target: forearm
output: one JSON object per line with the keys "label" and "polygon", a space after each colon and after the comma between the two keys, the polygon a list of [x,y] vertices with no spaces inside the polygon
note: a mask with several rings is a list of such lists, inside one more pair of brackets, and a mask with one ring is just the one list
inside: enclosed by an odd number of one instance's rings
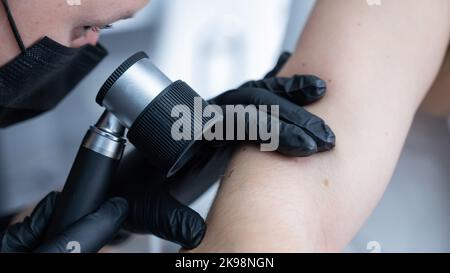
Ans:
{"label": "forearm", "polygon": [[423,103],[421,109],[423,111],[437,117],[448,117],[450,114],[450,92],[448,91],[450,88],[450,50],[447,50],[447,53],[445,59],[438,76]]}
{"label": "forearm", "polygon": [[388,184],[415,112],[436,75],[444,55],[449,34],[449,1],[383,1],[382,7],[369,7],[364,0],[319,0],[301,39],[296,53],[281,75],[304,74],[315,74],[327,80],[329,92],[326,99],[307,109],[325,119],[337,134],[337,146],[334,151],[307,158],[295,159],[283,157],[277,154],[263,153],[252,147],[243,148],[236,155],[223,182],[217,198],[208,218],[208,233],[198,251],[340,251],[352,238],[376,205]]}

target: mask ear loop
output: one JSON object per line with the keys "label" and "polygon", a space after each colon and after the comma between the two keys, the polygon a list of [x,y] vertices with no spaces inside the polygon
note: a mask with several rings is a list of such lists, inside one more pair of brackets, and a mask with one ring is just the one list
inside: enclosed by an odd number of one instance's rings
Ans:
{"label": "mask ear loop", "polygon": [[2,0],[2,3],[6,12],[9,23],[16,40],[21,51],[23,52],[27,49],[26,48],[20,35],[13,17],[8,3],[7,0]]}

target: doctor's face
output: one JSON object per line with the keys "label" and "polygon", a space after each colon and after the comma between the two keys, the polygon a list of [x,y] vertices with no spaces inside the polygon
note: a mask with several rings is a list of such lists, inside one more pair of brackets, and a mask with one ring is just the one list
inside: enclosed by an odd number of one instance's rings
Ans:
{"label": "doctor's face", "polygon": [[[88,44],[96,44],[99,37],[99,30],[119,20],[130,18],[138,11],[148,4],[150,0],[39,0],[9,0],[8,2],[19,32],[24,42],[26,47],[28,47],[45,36],[47,36],[68,47],[79,47]],[[4,64],[16,56],[20,53],[18,46],[8,22],[3,6],[0,6],[0,45],[0,66]]]}

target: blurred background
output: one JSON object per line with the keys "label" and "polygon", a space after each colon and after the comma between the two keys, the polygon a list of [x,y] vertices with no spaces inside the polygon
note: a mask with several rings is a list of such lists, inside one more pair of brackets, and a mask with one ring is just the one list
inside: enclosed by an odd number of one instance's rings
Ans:
{"label": "blurred background", "polygon": [[[8,181],[0,185],[0,216],[11,214],[31,206],[51,191],[62,187],[69,171],[80,143],[89,125],[97,120],[102,110],[95,102],[95,97],[100,87],[114,69],[127,58],[138,51],[145,50],[151,57],[152,61],[173,80],[183,79],[206,99],[239,85],[247,80],[260,78],[273,67],[280,53],[285,50],[292,50],[314,4],[312,0],[153,0],[150,5],[131,20],[116,23],[112,29],[103,32],[101,42],[111,53],[94,72],[80,84],[74,92],[55,110],[41,117],[0,132],[0,181]],[[368,252],[374,244],[379,244],[383,251],[450,251],[450,245],[450,216],[446,209],[450,205],[446,198],[450,193],[450,188],[442,177],[450,177],[439,158],[432,162],[421,157],[424,151],[417,150],[401,156],[406,158],[400,161],[399,169],[408,170],[406,178],[403,171],[397,171],[394,181],[384,200],[367,225],[348,248],[348,252]],[[135,236],[113,251],[122,252],[177,252],[179,247],[150,236]],[[217,183],[191,206],[206,217],[217,188]],[[431,169],[432,173],[438,176],[436,185],[425,183],[421,174]],[[416,136],[407,143],[413,150],[418,147],[413,143],[422,139]],[[436,153],[447,153],[449,147],[441,148],[436,147]],[[412,213],[419,214],[419,218],[407,219]],[[429,129],[420,127],[417,131],[425,131]],[[448,130],[447,125],[441,126],[442,130]],[[405,193],[404,184],[410,190]],[[412,164],[420,167],[411,169]],[[410,179],[411,175],[416,176],[415,180]],[[437,198],[440,202],[432,202]]]}

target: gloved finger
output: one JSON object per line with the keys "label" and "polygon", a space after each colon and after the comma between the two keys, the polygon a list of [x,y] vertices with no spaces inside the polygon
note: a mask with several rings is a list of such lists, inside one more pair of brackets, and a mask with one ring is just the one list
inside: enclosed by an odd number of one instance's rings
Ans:
{"label": "gloved finger", "polygon": [[319,152],[326,151],[332,149],[335,145],[336,138],[331,129],[327,126],[323,120],[288,100],[274,94],[264,89],[254,88],[243,88],[236,91],[230,91],[217,97],[217,101],[221,104],[226,104],[235,105],[240,104],[260,106],[261,105],[266,105],[270,106],[275,105],[279,105],[279,114],[280,120],[293,124],[303,129],[316,143]]}
{"label": "gloved finger", "polygon": [[275,117],[271,117],[266,119],[268,124],[266,128],[277,128],[272,126],[274,121],[278,122],[278,131],[277,140],[271,139],[268,141],[266,141],[260,138],[256,141],[261,144],[268,144],[268,142],[272,145],[277,147],[276,149],[278,152],[287,156],[298,157],[304,157],[309,156],[315,154],[318,150],[316,142],[306,133],[299,127],[293,124],[288,123],[281,120]]}
{"label": "gloved finger", "polygon": [[198,213],[186,206],[180,203],[164,190],[156,191],[148,191],[144,197],[130,202],[131,207],[129,216],[125,224],[125,228],[131,232],[145,234],[153,234],[161,238],[178,244],[187,249],[192,249],[198,246],[205,235],[206,229],[206,225],[203,219]]}
{"label": "gloved finger", "polygon": [[266,75],[265,78],[269,78],[276,77],[281,71],[290,58],[292,54],[288,52],[283,52],[279,58],[275,67],[275,68]]}
{"label": "gloved finger", "polygon": [[327,86],[325,81],[313,75],[297,75],[288,78],[282,77],[267,78],[262,80],[248,82],[241,86],[244,88],[259,88],[264,89],[283,97],[300,106],[306,106],[318,101],[325,96]]}
{"label": "gloved finger", "polygon": [[[286,122],[271,114],[257,109],[253,104],[247,108],[245,115],[224,115],[227,117],[233,117],[234,119],[231,123],[225,118],[226,131],[223,136],[224,141],[215,141],[214,145],[219,146],[220,143],[229,143],[228,139],[232,139],[235,143],[239,141],[266,145],[264,148],[268,151],[277,151],[287,156],[302,157],[309,156],[318,152],[316,141],[310,137],[303,129],[293,124]],[[233,132],[230,132],[230,124],[234,125]]]}
{"label": "gloved finger", "polygon": [[94,213],[83,218],[71,226],[66,230],[48,242],[41,245],[35,252],[42,253],[70,253],[74,251],[78,253],[96,253],[113,239],[113,238],[121,228],[128,214],[129,208],[128,202],[125,199],[116,197],[108,200]]}
{"label": "gloved finger", "polygon": [[23,222],[16,224],[8,229],[1,239],[0,246],[0,252],[11,253],[27,253],[33,251],[39,244],[44,236],[47,226],[53,212],[59,192],[52,192],[45,197],[36,207],[31,215],[31,216],[25,218]]}

